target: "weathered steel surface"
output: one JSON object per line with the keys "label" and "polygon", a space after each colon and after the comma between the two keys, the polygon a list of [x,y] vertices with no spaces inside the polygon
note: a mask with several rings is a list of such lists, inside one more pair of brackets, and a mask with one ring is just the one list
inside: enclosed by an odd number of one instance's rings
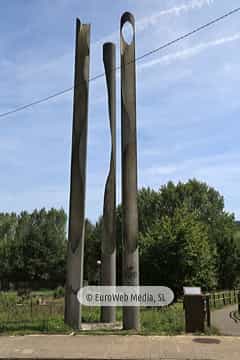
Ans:
{"label": "weathered steel surface", "polygon": [[[138,243],[138,220],[137,197],[137,149],[136,126],[136,79],[135,56],[135,21],[132,14],[127,12],[122,15],[120,24],[121,54],[121,108],[122,142],[122,195],[123,217],[123,285],[135,286],[139,286],[139,266]],[[139,307],[123,307],[123,325],[124,329],[138,329],[140,325],[139,322]],[[122,33],[123,25],[128,22],[131,24],[133,29],[133,38],[130,44],[125,41]]]}
{"label": "weathered steel surface", "polygon": [[85,226],[85,200],[86,168],[87,144],[88,112],[89,65],[90,39],[90,25],[86,24],[81,24],[78,18],[76,24],[75,76],[74,85],[73,125],[72,136],[71,182],[70,191],[70,207],[69,222],[68,245],[67,273],[65,303],[65,322],[77,330],[81,327],[81,308],[77,298],[77,292],[82,287],[83,281],[84,240]]}
{"label": "weathered steel surface", "polygon": [[[105,43],[103,46],[103,59],[105,70],[108,99],[108,108],[110,125],[111,139],[111,153],[109,174],[108,175],[105,188],[103,218],[103,231],[101,265],[101,285],[108,286],[112,286],[116,285],[116,75],[115,70],[116,56],[115,45],[112,43]],[[101,322],[115,322],[115,307],[101,307]]]}

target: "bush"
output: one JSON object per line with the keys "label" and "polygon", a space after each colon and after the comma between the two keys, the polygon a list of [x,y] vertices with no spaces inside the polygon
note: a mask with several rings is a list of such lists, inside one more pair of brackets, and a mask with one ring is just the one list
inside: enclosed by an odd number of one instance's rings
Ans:
{"label": "bush", "polygon": [[53,293],[54,298],[60,298],[64,297],[65,291],[65,289],[61,286],[57,287],[54,291],[54,295]]}
{"label": "bush", "polygon": [[0,295],[0,309],[1,307],[2,306],[15,305],[17,302],[17,296],[15,292],[1,292]]}
{"label": "bush", "polygon": [[22,298],[23,299],[28,299],[30,298],[31,290],[27,288],[19,288],[17,291],[17,296]]}

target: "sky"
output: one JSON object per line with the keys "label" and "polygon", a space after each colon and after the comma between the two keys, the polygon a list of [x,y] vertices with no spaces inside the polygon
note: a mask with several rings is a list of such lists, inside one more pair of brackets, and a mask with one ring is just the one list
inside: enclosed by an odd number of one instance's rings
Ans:
{"label": "sky", "polygon": [[[158,189],[169,181],[177,182],[195,178],[216,188],[225,198],[225,209],[240,219],[240,145],[239,141],[240,125],[239,121],[240,107],[239,93],[240,85],[240,12],[207,29],[137,63],[138,186]],[[90,77],[94,76],[104,71],[102,59],[102,44],[107,41],[115,41],[117,49],[117,65],[120,59],[119,40],[119,25],[121,14],[126,11],[133,12],[136,22],[136,55],[139,56],[239,6],[239,0],[124,0],[120,1],[104,0],[30,0],[0,1],[0,114],[72,86],[74,75],[75,20],[78,16],[83,23],[91,23]],[[68,212],[69,202],[73,93],[69,92],[50,101],[0,119],[0,212],[11,212],[30,211],[41,208],[62,207]],[[86,216],[94,223],[102,213],[104,188],[110,160],[110,139],[105,77],[90,83],[87,170]],[[117,202],[121,202],[120,78],[117,72]]]}

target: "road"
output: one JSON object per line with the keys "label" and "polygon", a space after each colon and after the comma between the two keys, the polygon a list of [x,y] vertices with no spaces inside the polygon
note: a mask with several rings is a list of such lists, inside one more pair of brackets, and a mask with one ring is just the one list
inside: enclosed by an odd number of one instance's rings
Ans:
{"label": "road", "polygon": [[211,314],[211,324],[218,329],[221,335],[223,335],[240,336],[240,317],[237,312],[237,305],[230,305],[218,310],[214,310]]}

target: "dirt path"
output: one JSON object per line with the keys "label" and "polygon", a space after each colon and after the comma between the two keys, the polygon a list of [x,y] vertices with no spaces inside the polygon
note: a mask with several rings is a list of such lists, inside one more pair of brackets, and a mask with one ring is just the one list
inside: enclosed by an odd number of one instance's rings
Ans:
{"label": "dirt path", "polygon": [[231,305],[223,308],[224,309],[214,310],[211,314],[211,321],[212,325],[218,329],[221,335],[225,335],[240,336],[240,316],[237,311],[237,305]]}

